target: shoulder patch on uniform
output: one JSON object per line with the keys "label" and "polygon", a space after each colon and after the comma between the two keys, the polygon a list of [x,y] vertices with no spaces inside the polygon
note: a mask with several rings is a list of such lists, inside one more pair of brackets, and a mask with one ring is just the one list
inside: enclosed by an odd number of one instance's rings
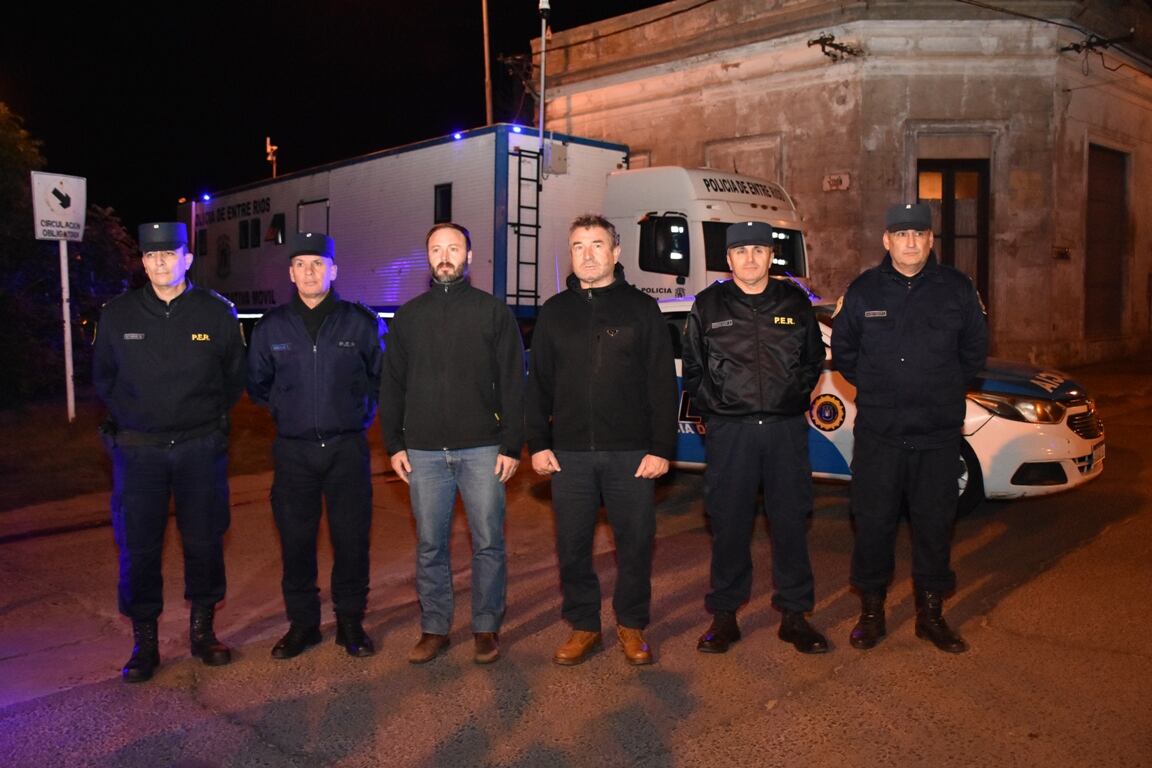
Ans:
{"label": "shoulder patch on uniform", "polygon": [[377,325],[381,333],[386,333],[388,330],[388,323],[374,310],[370,307],[358,301],[356,302],[348,302],[359,311],[369,317],[373,323]]}
{"label": "shoulder patch on uniform", "polygon": [[374,321],[380,319],[376,311],[361,302],[357,301],[358,302],[348,302],[359,310],[371,317]]}
{"label": "shoulder patch on uniform", "polygon": [[208,295],[224,304],[231,309],[235,310],[235,306],[232,301],[210,288],[203,288],[202,290]]}

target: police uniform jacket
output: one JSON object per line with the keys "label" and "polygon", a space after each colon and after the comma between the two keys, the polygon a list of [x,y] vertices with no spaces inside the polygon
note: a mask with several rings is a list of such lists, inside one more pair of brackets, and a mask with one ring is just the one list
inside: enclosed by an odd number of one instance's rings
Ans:
{"label": "police uniform jacket", "polygon": [[519,459],[523,441],[524,352],[519,327],[509,307],[501,300],[461,279],[446,285],[434,283],[428,291],[404,304],[397,312],[387,334],[381,393],[381,425],[388,454],[410,449],[423,450],[462,449],[498,445],[501,454]]}
{"label": "police uniform jacket", "polygon": [[279,436],[290,439],[324,440],[338,435],[363,432],[371,423],[376,413],[382,362],[381,338],[385,328],[376,313],[361,304],[341,300],[333,294],[336,307],[324,318],[314,342],[301,316],[291,304],[282,305],[267,313],[254,328],[248,362],[248,391],[252,400],[270,409]]}
{"label": "police uniform jacket", "polygon": [[195,287],[189,282],[185,291],[168,303],[158,298],[150,284],[112,299],[103,307],[94,349],[93,378],[96,390],[109,409],[110,419],[116,430],[155,434],[158,440],[178,439],[180,433],[221,425],[244,389],[244,342],[234,306],[214,291]]}
{"label": "police uniform jacket", "polygon": [[791,283],[772,278],[762,294],[746,294],[731,280],[714,283],[697,296],[686,325],[683,359],[684,389],[692,396],[697,409],[707,418],[735,419],[791,417],[805,412],[825,359],[819,325],[806,292]]}
{"label": "police uniform jacket", "polygon": [[986,360],[987,334],[982,304],[970,278],[956,269],[938,264],[933,252],[921,272],[911,279],[896,271],[888,254],[880,265],[866,271],[850,284],[834,322],[832,345],[834,366],[857,388],[855,429],[864,429],[881,438],[912,447],[936,445],[958,437],[964,419],[967,382],[982,370]]}
{"label": "police uniform jacket", "polygon": [[616,265],[614,283],[602,288],[583,289],[574,275],[568,278],[567,289],[548,300],[541,308],[533,334],[527,410],[528,448],[533,453],[549,448],[576,451],[609,450],[639,450],[668,460],[674,457],[676,433],[676,383],[670,332],[655,300],[624,281],[623,267]]}

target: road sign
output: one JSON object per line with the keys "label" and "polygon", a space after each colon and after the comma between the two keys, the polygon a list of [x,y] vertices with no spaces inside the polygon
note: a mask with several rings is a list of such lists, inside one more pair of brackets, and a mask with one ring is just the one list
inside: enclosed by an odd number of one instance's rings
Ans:
{"label": "road sign", "polygon": [[76,415],[75,408],[70,289],[67,249],[68,241],[82,241],[85,225],[86,201],[86,178],[36,172],[31,172],[35,238],[39,240],[58,240],[61,281],[62,312],[65,356],[66,396],[69,422],[74,422]]}
{"label": "road sign", "polygon": [[31,172],[35,237],[39,240],[82,241],[85,224],[86,202],[86,179],[81,177]]}

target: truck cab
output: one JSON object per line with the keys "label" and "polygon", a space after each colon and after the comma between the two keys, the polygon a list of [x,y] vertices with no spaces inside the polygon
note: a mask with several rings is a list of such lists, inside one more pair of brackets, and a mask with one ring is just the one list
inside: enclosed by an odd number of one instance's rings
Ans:
{"label": "truck cab", "polygon": [[732,223],[757,220],[772,225],[777,240],[770,273],[806,283],[808,268],[800,217],[789,194],[775,182],[710,169],[669,166],[616,171],[607,177],[603,212],[621,234],[621,260],[628,281],[659,300],[694,295],[717,280],[730,278],[726,255],[726,230]]}

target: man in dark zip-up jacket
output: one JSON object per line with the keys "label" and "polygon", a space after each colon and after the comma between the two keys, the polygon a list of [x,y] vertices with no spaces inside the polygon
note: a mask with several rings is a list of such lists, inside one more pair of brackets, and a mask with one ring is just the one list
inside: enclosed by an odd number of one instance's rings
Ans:
{"label": "man in dark zip-up jacket", "polygon": [[269,407],[278,433],[273,447],[275,471],[271,497],[274,517],[280,534],[283,566],[282,589],[290,628],[272,650],[274,658],[289,659],[321,641],[316,549],[322,497],[326,504],[334,558],[330,589],[337,620],[336,642],[351,656],[371,656],[375,650],[363,627],[369,580],[369,535],[372,512],[371,472],[366,431],[376,412],[381,367],[383,323],[367,306],[341,300],[330,286],[337,273],[334,242],[322,233],[299,233],[291,238],[289,275],[297,290],[291,301],[269,312],[255,327],[249,356],[248,391],[253,402]]}
{"label": "man in dark zip-up jacket", "polygon": [[551,477],[563,597],[562,616],[573,628],[569,640],[556,651],[553,660],[560,665],[578,665],[601,644],[600,586],[592,564],[593,537],[601,497],[615,537],[618,573],[613,601],[618,637],[629,664],[652,664],[652,653],[642,634],[650,620],[652,547],[655,529],[654,480],[666,472],[675,450],[676,420],[676,388],[670,332],[654,300],[626,282],[618,261],[620,250],[614,226],[600,215],[578,217],[569,230],[573,272],[567,290],[549,299],[542,308],[534,329],[526,413],[529,449],[535,472]]}
{"label": "man in dark zip-up jacket", "polygon": [[394,472],[408,484],[418,538],[417,589],[421,606],[421,636],[407,657],[410,663],[428,663],[447,650],[454,610],[450,553],[451,523],[457,491],[462,497],[472,537],[472,622],[475,663],[488,664],[500,658],[499,632],[506,609],[505,484],[518,468],[522,448],[524,356],[519,327],[506,302],[472,286],[466,276],[472,257],[470,233],[460,225],[444,222],[433,227],[425,238],[433,286],[401,307],[395,315],[387,339],[381,398],[381,427]]}
{"label": "man in dark zip-up jacket", "polygon": [[711,625],[698,642],[700,652],[723,653],[741,636],[735,612],[750,599],[752,582],[751,538],[757,514],[757,492],[761,484],[772,544],[773,604],[783,614],[778,636],[806,654],[827,652],[828,642],[804,617],[814,607],[814,583],[807,543],[807,526],[813,503],[805,412],[826,356],[818,324],[807,293],[794,284],[770,277],[774,230],[764,222],[745,222],[731,225],[726,232],[727,258],[734,279],[713,284],[698,295],[687,323],[683,360],[684,390],[691,395],[706,424],[706,504],[712,527],[711,590],[705,604],[713,616]]}

